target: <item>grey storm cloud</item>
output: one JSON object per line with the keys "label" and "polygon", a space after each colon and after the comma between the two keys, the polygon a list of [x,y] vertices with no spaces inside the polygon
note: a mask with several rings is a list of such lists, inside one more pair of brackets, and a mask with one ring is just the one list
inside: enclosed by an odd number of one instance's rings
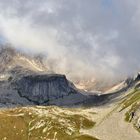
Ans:
{"label": "grey storm cloud", "polygon": [[140,62],[139,64],[140,56],[140,1],[138,0],[93,0],[0,0],[0,35],[10,43],[17,48],[26,51],[36,53],[43,53],[47,56],[45,62],[50,68],[59,73],[67,74],[69,78],[89,79],[90,78],[111,80],[120,79],[137,72],[140,70]]}

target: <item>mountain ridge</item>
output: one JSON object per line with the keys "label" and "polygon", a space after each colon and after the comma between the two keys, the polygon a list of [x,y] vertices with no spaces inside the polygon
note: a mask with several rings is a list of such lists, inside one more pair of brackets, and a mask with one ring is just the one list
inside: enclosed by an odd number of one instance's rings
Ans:
{"label": "mountain ridge", "polygon": [[[0,88],[2,92],[1,93],[1,100],[3,100],[8,103],[12,105],[12,104],[16,105],[16,101],[17,99],[17,104],[26,105],[34,104],[39,105],[54,105],[63,106],[84,105],[99,105],[107,103],[109,99],[110,101],[118,96],[122,93],[114,94],[115,93],[102,95],[101,93],[97,92],[89,92],[82,90],[78,89],[74,84],[67,79],[65,75],[57,74],[48,71],[48,70],[41,60],[36,59],[36,58],[25,55],[19,52],[12,48],[8,47],[4,48],[1,48],[0,55],[1,66],[2,64],[3,66],[0,73]],[[26,100],[25,102],[24,104],[24,100]]]}
{"label": "mountain ridge", "polygon": [[[3,48],[0,57],[1,65],[4,65],[0,71],[0,116],[2,136],[0,138],[14,139],[25,138],[25,140],[30,139],[37,139],[41,138],[45,140],[47,138],[58,138],[58,140],[62,140],[62,135],[65,135],[66,139],[74,138],[76,140],[90,139],[91,140],[119,140],[131,140],[133,136],[135,140],[139,140],[140,137],[138,132],[140,127],[140,72],[134,77],[130,77],[113,87],[105,93],[99,92],[87,91],[78,89],[72,82],[68,80],[66,76],[61,74],[57,74],[53,72],[49,72],[42,62],[36,58],[21,54],[12,49]],[[13,132],[9,131],[9,127],[14,130],[15,134]],[[131,134],[126,130],[130,130],[133,132]],[[63,127],[64,133],[61,132]],[[20,128],[19,124],[23,124]],[[4,124],[6,119],[6,125]],[[53,118],[54,122],[52,120],[52,116]],[[22,129],[21,131],[18,129]]]}

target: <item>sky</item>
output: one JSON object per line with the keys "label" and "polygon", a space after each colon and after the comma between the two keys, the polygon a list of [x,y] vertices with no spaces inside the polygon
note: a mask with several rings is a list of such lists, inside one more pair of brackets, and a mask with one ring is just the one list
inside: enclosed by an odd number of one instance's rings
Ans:
{"label": "sky", "polygon": [[18,49],[35,54],[42,53],[46,56],[44,61],[48,67],[58,73],[66,74],[70,78],[89,80],[88,79],[94,80],[94,79],[110,81],[119,80],[136,73],[140,70],[140,62],[139,64],[140,56],[139,54],[140,50],[140,0],[0,0],[0,42],[4,41],[8,42]]}

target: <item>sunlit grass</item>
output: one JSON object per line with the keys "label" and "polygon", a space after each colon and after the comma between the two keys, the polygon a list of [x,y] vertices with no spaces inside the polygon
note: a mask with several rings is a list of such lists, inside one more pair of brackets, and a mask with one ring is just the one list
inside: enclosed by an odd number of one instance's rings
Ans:
{"label": "sunlit grass", "polygon": [[82,113],[78,112],[75,110],[68,111],[70,110],[64,109],[65,110],[55,107],[50,107],[52,108],[47,107],[39,108],[35,108],[31,107],[33,108],[21,108],[9,110],[5,110],[0,112],[0,139],[3,140],[53,140],[51,139],[56,140],[54,139],[61,140],[99,140],[93,137],[82,133],[81,135],[80,130],[80,129],[84,130],[85,129],[89,129],[93,127],[94,127],[95,123],[93,120],[91,120]]}
{"label": "sunlit grass", "polygon": [[131,108],[125,113],[125,121],[130,122],[131,122],[131,116],[132,118],[131,113],[133,112],[137,112],[135,111],[139,108],[140,104],[136,103],[134,104],[133,104]]}
{"label": "sunlit grass", "polygon": [[[135,129],[136,128],[140,133],[140,129],[137,127],[136,126],[136,122],[137,122],[136,117],[134,121],[134,119],[136,111],[140,108],[140,90],[139,88],[135,88],[134,90],[129,93],[121,103],[120,106],[121,104],[121,110],[119,111],[122,111],[126,109],[127,109],[127,112],[125,114],[125,121],[131,123],[132,121],[132,123]],[[133,116],[132,114],[133,112]]]}
{"label": "sunlit grass", "polygon": [[121,110],[119,111],[121,111],[127,108],[140,101],[140,90],[138,89],[134,89],[133,91],[129,93],[127,97],[125,97],[125,99],[121,102],[120,106],[121,104]]}

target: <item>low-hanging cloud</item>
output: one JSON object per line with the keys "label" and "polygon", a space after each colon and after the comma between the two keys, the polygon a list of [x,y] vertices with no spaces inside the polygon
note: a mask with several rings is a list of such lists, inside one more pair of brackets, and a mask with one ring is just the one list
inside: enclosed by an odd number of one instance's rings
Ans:
{"label": "low-hanging cloud", "polygon": [[139,56],[140,48],[140,4],[140,0],[119,0],[115,1],[111,0],[0,0],[0,35],[4,38],[16,48],[34,53],[42,53],[46,55],[46,63],[50,69],[54,70],[55,72],[67,74],[68,77],[72,79],[86,80],[91,79],[106,80],[110,81],[116,79],[118,80],[139,71],[140,67],[140,54]]}

